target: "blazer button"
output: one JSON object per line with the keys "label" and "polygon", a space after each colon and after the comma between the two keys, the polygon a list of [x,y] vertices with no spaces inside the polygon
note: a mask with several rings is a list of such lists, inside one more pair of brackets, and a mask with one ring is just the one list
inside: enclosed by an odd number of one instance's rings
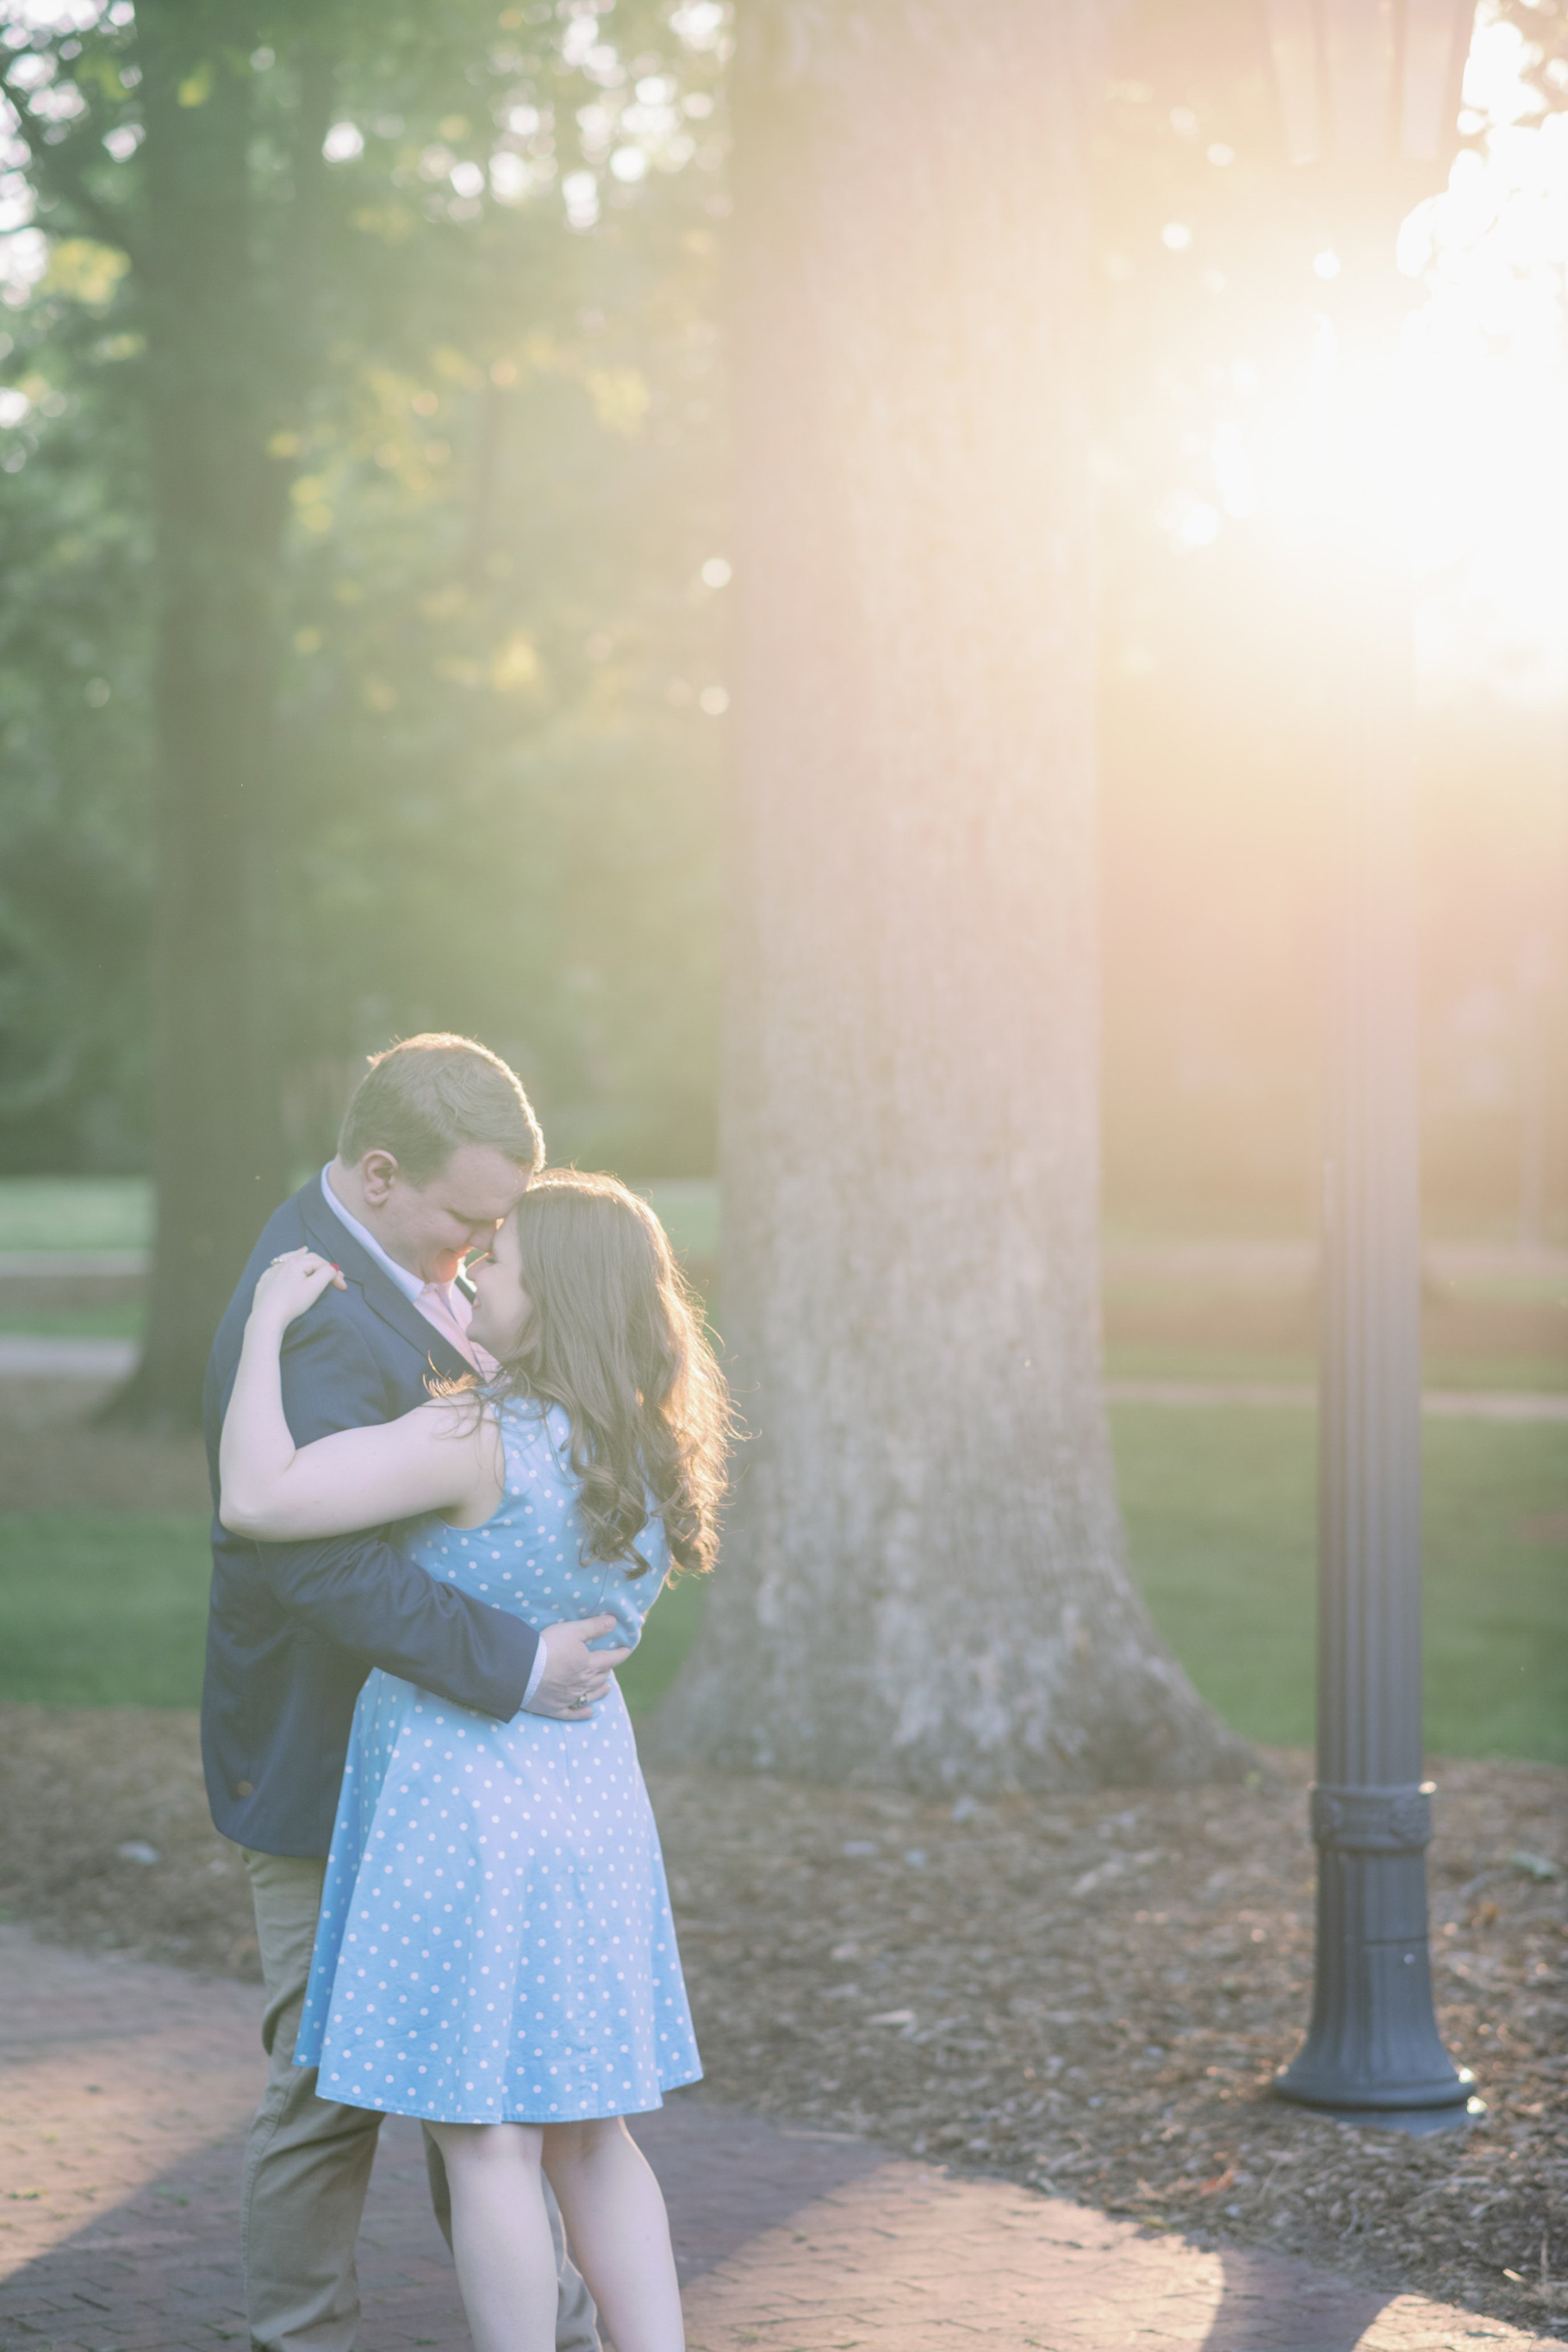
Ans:
{"label": "blazer button", "polygon": [[249,1798],[254,1792],[253,1783],[247,1780],[240,1780],[236,1784],[236,1794],[241,1798]]}

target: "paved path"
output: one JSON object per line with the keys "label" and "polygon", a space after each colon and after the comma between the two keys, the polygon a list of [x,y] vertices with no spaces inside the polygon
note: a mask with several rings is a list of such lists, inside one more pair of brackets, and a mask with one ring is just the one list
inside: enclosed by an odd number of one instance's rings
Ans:
{"label": "paved path", "polygon": [[[0,1376],[116,1381],[128,1377],[137,1359],[137,1342],[126,1339],[0,1334]],[[1105,1383],[1107,1402],[1191,1409],[1207,1407],[1312,1408],[1316,1392],[1307,1384],[1118,1379]],[[1421,1409],[1427,1417],[1516,1423],[1568,1423],[1568,1391],[1434,1391],[1424,1393]]]}
{"label": "paved path", "polygon": [[[1317,1402],[1314,1387],[1305,1383],[1199,1381],[1151,1379],[1107,1381],[1104,1391],[1108,1402],[1149,1404],[1183,1409],[1223,1407],[1314,1409]],[[1568,1423],[1568,1391],[1426,1391],[1421,1399],[1422,1412],[1427,1418],[1514,1423]]]}
{"label": "paved path", "polygon": [[[1161,1287],[1247,1293],[1302,1291],[1316,1279],[1318,1251],[1313,1241],[1132,1241],[1106,1238],[1101,1246],[1102,1272],[1107,1289],[1122,1291]],[[1560,1294],[1568,1280],[1568,1250],[1505,1244],[1428,1241],[1421,1250],[1423,1275],[1457,1290],[1519,1298]]]}
{"label": "paved path", "polygon": [[0,1251],[0,1283],[12,1278],[34,1283],[43,1280],[65,1282],[79,1278],[123,1280],[141,1277],[150,1270],[150,1253],[143,1249]]}
{"label": "paved path", "polygon": [[63,1338],[0,1332],[0,1377],[13,1377],[116,1381],[129,1377],[140,1353],[135,1340],[111,1338]]}
{"label": "paved path", "polygon": [[[637,2127],[666,2187],[686,2295],[691,2352],[952,2352],[969,2343],[1008,2352],[1568,2352],[1568,2347],[1411,2296],[1388,2297],[1292,2262],[1256,2253],[1215,2253],[995,2181],[957,2180],[842,2136],[784,2130],[687,2094]],[[0,1927],[0,2347],[6,2352],[187,2352],[245,2340],[236,2253],[238,2143],[260,2077],[254,1990],[128,1960],[58,1950]],[[395,2122],[384,2129],[361,2243],[364,2352],[466,2352],[449,2261],[427,2209],[417,2128]]]}
{"label": "paved path", "polygon": [[997,2181],[952,2180],[928,2167],[893,2160],[761,2235],[696,2284],[686,2296],[690,2352],[731,2352],[747,2344],[782,2352],[952,2352],[965,2343],[1063,2352],[1543,2352],[1550,2339],[1528,2336],[1478,2315],[1354,2286],[1306,2264],[1249,2251],[1207,2253],[1058,2199],[1046,2200]]}

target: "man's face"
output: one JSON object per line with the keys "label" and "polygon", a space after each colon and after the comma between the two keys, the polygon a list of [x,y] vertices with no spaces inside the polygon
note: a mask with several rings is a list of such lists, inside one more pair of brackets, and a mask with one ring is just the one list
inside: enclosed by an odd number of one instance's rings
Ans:
{"label": "man's face", "polygon": [[426,1282],[450,1283],[470,1252],[489,1249],[497,1231],[527,1188],[531,1172],[495,1147],[467,1143],[455,1150],[441,1171],[422,1188],[413,1186],[389,1153],[367,1152],[358,1171],[376,1236],[389,1255]]}

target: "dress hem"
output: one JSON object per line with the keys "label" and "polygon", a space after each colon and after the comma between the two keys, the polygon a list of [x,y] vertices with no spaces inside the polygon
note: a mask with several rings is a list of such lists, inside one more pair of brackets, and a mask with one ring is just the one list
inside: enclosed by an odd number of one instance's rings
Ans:
{"label": "dress hem", "polygon": [[618,2105],[571,2116],[519,2114],[437,2115],[428,2109],[365,2098],[349,2098],[335,2090],[318,2088],[318,2095],[331,2099],[334,2105],[389,2115],[405,2116],[422,2123],[476,2125],[528,2124],[544,2127],[659,2112],[668,2093],[695,2084],[704,2079],[701,2068],[662,2084],[659,2095],[650,2102],[629,2106]]}

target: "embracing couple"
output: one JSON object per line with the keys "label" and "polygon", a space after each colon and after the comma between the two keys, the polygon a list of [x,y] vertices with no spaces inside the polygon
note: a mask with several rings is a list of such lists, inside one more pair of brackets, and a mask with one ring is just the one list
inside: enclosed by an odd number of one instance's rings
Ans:
{"label": "embracing couple", "polygon": [[728,1425],[723,1386],[657,1217],[613,1179],[542,1171],[542,1141],[521,1084],[502,1061],[465,1038],[420,1036],[377,1058],[349,1105],[335,1159],[270,1218],[215,1340],[205,1407],[216,1512],[203,1730],[206,1785],[217,1828],[242,1848],[255,1897],[270,2076],[248,2143],[241,2207],[247,2314],[254,2352],[352,2352],[359,2315],[353,2248],[382,2116],[416,2116],[477,2352],[593,2352],[596,2305],[617,2352],[679,2352],[684,2335],[661,2193],[623,2121],[700,2074],[659,1850],[626,1706],[614,1679],[669,1571],[710,1566]]}

